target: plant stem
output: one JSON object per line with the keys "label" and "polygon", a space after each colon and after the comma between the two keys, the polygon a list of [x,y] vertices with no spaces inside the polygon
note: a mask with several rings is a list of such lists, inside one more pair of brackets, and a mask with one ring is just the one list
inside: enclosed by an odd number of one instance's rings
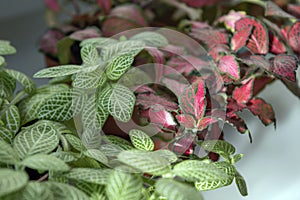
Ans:
{"label": "plant stem", "polygon": [[37,182],[41,182],[45,180],[49,177],[49,173],[46,173],[46,174],[38,179]]}
{"label": "plant stem", "polygon": [[155,181],[144,176],[142,176],[143,182],[147,183],[149,186],[154,186],[155,182]]}

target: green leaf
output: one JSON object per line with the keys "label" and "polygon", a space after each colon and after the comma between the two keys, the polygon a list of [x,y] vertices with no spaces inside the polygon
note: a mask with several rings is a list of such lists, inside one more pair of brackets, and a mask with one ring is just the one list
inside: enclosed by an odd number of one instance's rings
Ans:
{"label": "green leaf", "polygon": [[85,154],[86,156],[94,159],[103,164],[108,165],[108,159],[103,152],[97,149],[88,149],[84,152],[84,156]]}
{"label": "green leaf", "polygon": [[102,137],[103,137],[99,131],[88,128],[89,129],[84,129],[83,134],[82,132],[81,138],[83,145],[88,149],[99,149],[101,145],[102,141]]}
{"label": "green leaf", "polygon": [[240,173],[236,171],[235,181],[241,195],[243,196],[247,196],[248,194],[247,186],[245,181],[241,174]]}
{"label": "green leaf", "polygon": [[142,193],[141,193],[143,186],[141,177],[136,175],[132,174],[125,173],[117,170],[114,170],[110,175],[107,181],[106,191],[107,197],[111,200],[121,200],[119,199],[126,200],[140,200]]}
{"label": "green leaf", "polygon": [[192,187],[186,184],[178,182],[174,180],[170,179],[160,179],[156,182],[155,186],[155,190],[161,195],[171,200],[203,200],[203,198],[200,192],[199,192]]}
{"label": "green leaf", "polygon": [[100,69],[93,70],[95,71],[84,73],[86,72],[78,73],[76,76],[72,84],[73,86],[73,87],[85,89],[95,89],[101,86],[106,82],[107,78],[103,71]]}
{"label": "green leaf", "polygon": [[206,182],[218,180],[223,179],[227,179],[228,177],[225,173],[212,165],[202,161],[196,160],[187,160],[179,163],[174,166],[173,172],[174,174],[183,178],[188,181],[193,182],[198,181],[202,182]]}
{"label": "green leaf", "polygon": [[168,45],[168,40],[164,36],[160,34],[155,32],[146,31],[137,34],[130,38],[130,40],[137,40],[142,41],[147,45],[145,46],[156,47],[163,47]]}
{"label": "green leaf", "polygon": [[108,61],[120,56],[126,55],[130,55],[134,57],[141,51],[143,50],[145,45],[143,42],[139,41],[135,41],[131,40],[132,41],[126,40],[128,41],[124,41],[107,45],[102,48],[100,56],[103,61]]}
{"label": "green leaf", "polygon": [[14,54],[16,53],[16,49],[12,46],[11,46],[9,41],[4,40],[0,40],[0,55],[7,55]]}
{"label": "green leaf", "polygon": [[65,37],[58,41],[57,46],[57,53],[58,59],[61,64],[66,64],[70,63],[71,56],[71,47],[74,43],[74,39],[73,41],[70,37]]}
{"label": "green leaf", "polygon": [[2,140],[10,144],[11,142],[12,144],[12,142],[14,135],[13,133],[4,127],[1,127],[0,125],[0,140]]}
{"label": "green leaf", "polygon": [[67,140],[71,145],[73,148],[80,152],[85,149],[85,148],[81,140],[79,140],[81,139],[71,134],[66,134],[65,136]]}
{"label": "green leaf", "polygon": [[18,194],[19,199],[26,200],[31,200],[35,199],[42,200],[55,200],[54,196],[50,189],[44,184],[38,182],[34,182],[32,181],[28,183],[22,192]]}
{"label": "green leaf", "polygon": [[83,107],[82,117],[82,121],[84,129],[89,129],[93,131],[100,131],[108,117],[108,113],[96,100],[96,99],[95,95],[92,95],[88,100],[84,108]]}
{"label": "green leaf", "polygon": [[119,56],[113,59],[108,65],[106,69],[106,73],[108,78],[111,80],[116,80],[120,78],[131,66],[134,60],[134,56],[130,54],[129,55],[125,55]]}
{"label": "green leaf", "polygon": [[18,107],[17,107],[14,105],[4,104],[2,108],[3,111],[4,109],[4,112],[1,118],[5,125],[5,127],[15,135],[18,131],[20,127],[20,116]]}
{"label": "green leaf", "polygon": [[4,63],[5,65],[5,60],[3,56],[0,56],[0,65],[1,67]]}
{"label": "green leaf", "polygon": [[126,140],[117,136],[113,135],[107,135],[106,137],[108,140],[108,142],[112,142],[111,143],[116,145],[123,149],[124,150],[130,150],[134,148],[129,141]]}
{"label": "green leaf", "polygon": [[106,185],[108,176],[110,171],[110,170],[95,169],[87,168],[74,168],[69,172],[64,174],[63,176],[70,179],[78,181],[84,181],[90,183],[98,184],[102,185]]}
{"label": "green leaf", "polygon": [[102,37],[98,37],[96,38],[90,38],[83,40],[80,44],[81,47],[84,47],[86,45],[92,45],[98,48],[108,45],[117,43],[118,41],[114,39],[110,38]]}
{"label": "green leaf", "polygon": [[3,98],[9,99],[13,94],[16,86],[16,82],[15,79],[10,76],[4,71],[0,71],[0,97]]}
{"label": "green leaf", "polygon": [[87,44],[82,47],[80,52],[82,60],[83,60],[83,64],[87,65],[88,66],[94,66],[99,65],[100,61],[99,55],[97,50],[94,45],[90,44]]}
{"label": "green leaf", "polygon": [[165,152],[160,150],[152,152],[133,150],[129,150],[125,151],[122,151],[117,157],[120,161],[145,173],[149,173],[155,175],[161,175],[170,172],[170,162],[166,156],[165,158]]}
{"label": "green leaf", "polygon": [[135,129],[131,129],[129,133],[130,139],[134,147],[140,150],[153,151],[154,149],[154,143],[150,137],[147,134],[140,130]]}
{"label": "green leaf", "polygon": [[200,143],[201,147],[208,151],[213,152],[219,154],[225,158],[228,158],[229,155],[233,155],[235,153],[235,149],[234,146],[227,142],[223,140],[206,140]]}
{"label": "green leaf", "polygon": [[52,170],[53,171],[66,171],[70,170],[70,168],[65,162],[60,159],[50,155],[44,154],[35,154],[37,155],[33,155],[26,158],[21,162],[22,165],[32,169],[39,170],[48,171]]}
{"label": "green leaf", "polygon": [[54,150],[58,145],[59,141],[58,137],[57,132],[53,126],[52,124],[47,123],[47,121],[42,121],[40,122],[35,124],[22,130],[15,138],[14,141],[14,148],[17,152],[20,158],[24,158],[28,156],[40,153],[44,153],[46,154]]}
{"label": "green leaf", "polygon": [[110,94],[109,103],[108,112],[116,119],[122,122],[128,122],[131,118],[134,107],[135,101],[135,96],[131,90],[124,86],[120,85],[117,84],[113,89],[111,96]]}
{"label": "green leaf", "polygon": [[19,160],[18,156],[14,149],[10,145],[5,142],[1,140],[0,141],[0,163],[13,164],[11,165],[16,164],[20,161]]}
{"label": "green leaf", "polygon": [[80,72],[82,69],[82,67],[78,65],[64,65],[60,66],[52,67],[41,70],[35,74],[34,73],[34,78],[46,78],[59,77],[63,76],[70,75]]}
{"label": "green leaf", "polygon": [[[91,196],[97,194],[101,195],[105,195],[105,186],[97,184],[88,183],[83,181],[73,181],[74,186],[82,191],[83,191],[87,194]],[[102,200],[101,198],[99,199],[96,198],[95,200]],[[105,200],[107,199],[102,199]]]}
{"label": "green leaf", "polygon": [[21,171],[15,171],[11,169],[0,169],[0,197],[4,196],[11,193],[16,192],[23,188],[27,184],[28,178],[27,174],[25,172]]}
{"label": "green leaf", "polygon": [[113,89],[113,88],[108,85],[102,90],[101,91],[98,98],[98,102],[99,106],[100,106],[106,111],[108,111],[109,107],[109,100],[111,96]]}
{"label": "green leaf", "polygon": [[21,72],[15,70],[9,69],[7,69],[4,71],[17,81],[24,87],[25,93],[26,91],[29,95],[30,94],[36,91],[36,86],[35,84],[28,76]]}
{"label": "green leaf", "polygon": [[234,164],[241,160],[242,159],[244,155],[242,154],[238,154],[234,155],[231,159],[231,163]]}
{"label": "green leaf", "polygon": [[58,151],[50,154],[55,157],[60,159],[61,160],[65,162],[70,162],[77,161],[79,159],[80,155],[79,153],[70,152],[64,151]]}
{"label": "green leaf", "polygon": [[44,184],[51,189],[51,190],[54,195],[54,199],[57,200],[86,200],[90,198],[86,195],[86,194],[75,187],[71,186],[67,184],[55,182],[49,181],[42,183]]}
{"label": "green leaf", "polygon": [[104,153],[106,156],[110,157],[114,157],[118,155],[119,153],[123,151],[123,149],[117,145],[113,144],[104,144],[100,146],[100,151]]}

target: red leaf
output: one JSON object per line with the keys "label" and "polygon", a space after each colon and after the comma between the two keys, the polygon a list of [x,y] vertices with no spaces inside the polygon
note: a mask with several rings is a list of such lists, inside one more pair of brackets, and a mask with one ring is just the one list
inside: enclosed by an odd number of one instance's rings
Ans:
{"label": "red leaf", "polygon": [[272,16],[286,18],[294,18],[293,16],[287,13],[283,10],[277,5],[271,1],[267,1],[266,4],[265,12],[265,16]]}
{"label": "red leaf", "polygon": [[274,35],[272,35],[271,39],[270,37],[271,43],[270,52],[276,54],[281,54],[286,52],[287,50],[284,44],[280,41],[278,37]]}
{"label": "red leaf", "polygon": [[216,21],[219,22],[224,22],[225,26],[233,32],[235,28],[235,22],[244,17],[246,17],[246,13],[242,11],[239,11],[237,12],[233,10],[231,10],[228,14],[221,17]]}
{"label": "red leaf", "polygon": [[225,33],[219,30],[209,29],[192,29],[191,32],[191,36],[192,36],[196,39],[202,42],[208,46],[208,48],[211,48],[218,44],[227,44],[228,42],[228,35]]}
{"label": "red leaf", "polygon": [[234,55],[226,55],[222,57],[219,62],[218,67],[219,68],[221,72],[228,74],[228,75],[236,80],[240,78],[240,71],[238,62],[236,60]]}
{"label": "red leaf", "polygon": [[272,83],[275,79],[273,77],[265,76],[259,76],[261,77],[256,77],[254,81],[253,92],[253,96],[255,96],[261,91],[265,88],[266,85]]}
{"label": "red leaf", "polygon": [[147,109],[153,107],[158,107],[156,106],[162,107],[167,110],[173,111],[178,109],[178,105],[176,103],[169,100],[160,96],[156,95],[152,93],[140,93],[142,94],[138,94],[136,98],[136,105],[139,105],[143,106],[144,109]]}
{"label": "red leaf", "polygon": [[138,88],[135,88],[137,89],[133,92],[138,93],[155,93],[155,91],[153,89],[146,85],[141,85],[143,86],[139,86]]}
{"label": "red leaf", "polygon": [[242,86],[240,87],[236,87],[234,91],[233,92],[233,99],[234,99],[240,104],[244,104],[248,102],[251,99],[252,95],[253,86],[254,80],[255,79],[251,78],[247,80],[244,80],[247,82],[242,82]]}
{"label": "red leaf", "polygon": [[70,39],[71,38],[75,40],[81,41],[85,39],[91,38],[100,37],[100,31],[93,27],[87,27],[86,29],[82,30],[76,31],[70,35]]}
{"label": "red leaf", "polygon": [[157,48],[155,47],[146,47],[145,50],[153,57],[154,61],[154,63],[160,64],[164,65],[162,64],[165,64],[164,54]]}
{"label": "red leaf", "polygon": [[300,18],[300,5],[290,4],[288,4],[287,7],[288,12],[295,16],[295,17]]}
{"label": "red leaf", "polygon": [[248,40],[253,28],[252,26],[248,26],[238,31],[236,31],[232,38],[231,43],[231,49],[234,51],[236,51],[245,46],[246,46]]}
{"label": "red leaf", "polygon": [[209,53],[215,61],[219,61],[222,56],[226,53],[230,51],[229,47],[227,46],[229,45],[222,44],[218,44],[209,49]]}
{"label": "red leaf", "polygon": [[140,111],[140,116],[148,119],[149,122],[155,125],[157,125],[161,127],[161,128],[174,129],[175,126],[177,125],[173,118],[172,114],[163,109],[163,108],[155,110],[150,108],[150,109]]}
{"label": "red leaf", "polygon": [[288,89],[296,96],[300,99],[300,86],[298,82],[299,81],[293,82],[287,80],[287,79],[283,79],[281,80]]}
{"label": "red leaf", "polygon": [[185,50],[184,47],[180,46],[170,45],[169,43],[169,45],[162,47],[160,47],[160,51],[161,50],[166,53],[170,55],[168,56],[174,56],[183,55],[185,54]]}
{"label": "red leaf", "polygon": [[137,6],[133,5],[123,5],[117,7],[113,9],[107,19],[103,22],[102,27],[103,35],[107,37],[112,36],[126,30],[143,27],[147,26],[147,24],[142,14],[140,9]]}
{"label": "red leaf", "polygon": [[288,40],[291,47],[295,52],[300,53],[300,21],[299,21],[295,23],[292,27],[288,33]]}
{"label": "red leaf", "polygon": [[271,105],[265,102],[263,99],[259,98],[252,98],[247,104],[248,109],[249,109],[256,117],[257,115],[264,125],[268,125],[272,123],[276,126],[275,114],[273,109]]}
{"label": "red leaf", "polygon": [[296,70],[298,66],[298,60],[295,56],[289,55],[281,54],[276,56],[274,56],[276,57],[270,60],[271,64],[271,68],[270,71],[274,73],[276,75],[282,78],[285,78],[294,82],[296,81]]}
{"label": "red leaf", "polygon": [[44,2],[48,8],[56,12],[60,11],[60,8],[57,0],[44,0]]}
{"label": "red leaf", "polygon": [[192,129],[196,127],[196,122],[193,116],[192,116],[188,114],[179,114],[181,115],[176,115],[176,117],[179,123],[185,127],[185,128]]}
{"label": "red leaf", "polygon": [[207,128],[209,125],[214,123],[218,121],[217,119],[210,117],[205,117],[201,119],[200,119],[197,125],[197,128],[201,131]]}
{"label": "red leaf", "polygon": [[212,5],[221,1],[222,0],[208,0],[210,1],[206,0],[181,0],[179,1],[183,2],[192,7],[196,7],[196,8],[205,6]]}
{"label": "red leaf", "polygon": [[109,14],[111,7],[111,0],[96,0],[96,2],[100,8],[102,8],[104,10],[105,14]]}
{"label": "red leaf", "polygon": [[270,62],[266,60],[264,56],[256,55],[249,55],[251,56],[242,59],[242,62],[249,66],[253,66],[264,69],[269,70],[270,68]]}
{"label": "red leaf", "polygon": [[246,28],[246,27],[253,26],[253,30],[247,43],[247,48],[256,54],[264,54],[268,53],[268,46],[269,40],[267,30],[264,25],[253,18],[247,17],[248,18],[243,18],[239,20],[235,23],[235,29],[237,32],[242,30]]}
{"label": "red leaf", "polygon": [[236,114],[232,114],[231,116],[227,118],[227,122],[232,126],[236,128],[240,133],[244,133],[248,132],[249,134],[249,130],[244,120],[241,118]]}
{"label": "red leaf", "polygon": [[200,80],[195,83],[198,84],[198,88],[197,89],[195,98],[194,102],[194,106],[195,116],[197,120],[201,119],[204,116],[206,107],[206,101],[205,96],[206,92],[205,89],[205,85],[204,81]]}

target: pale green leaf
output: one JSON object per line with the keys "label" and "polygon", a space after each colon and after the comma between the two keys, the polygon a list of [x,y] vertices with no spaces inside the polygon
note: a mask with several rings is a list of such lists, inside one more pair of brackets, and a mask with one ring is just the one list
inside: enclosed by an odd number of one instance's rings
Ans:
{"label": "pale green leaf", "polygon": [[134,147],[140,150],[153,151],[154,149],[154,143],[150,137],[147,134],[140,130],[135,129],[131,129],[129,133],[130,139]]}
{"label": "pale green leaf", "polygon": [[113,89],[113,88],[108,85],[102,89],[100,93],[98,98],[98,102],[99,106],[100,106],[106,111],[108,111],[109,105],[109,100],[111,96]]}
{"label": "pale green leaf", "polygon": [[114,39],[110,38],[100,37],[96,37],[98,38],[90,38],[83,40],[80,44],[81,47],[84,47],[86,45],[92,45],[98,48],[111,44],[117,43],[118,41]]}
{"label": "pale green leaf", "polygon": [[108,165],[108,159],[103,152],[97,149],[88,149],[84,152],[84,156],[85,154],[86,156],[94,159],[103,164]]}
{"label": "pale green leaf", "polygon": [[100,151],[104,153],[106,156],[110,157],[114,157],[118,155],[119,153],[123,151],[123,149],[117,145],[115,144],[104,144],[100,146]]}
{"label": "pale green leaf", "polygon": [[11,46],[9,41],[4,40],[0,40],[0,55],[8,55],[16,53],[16,49],[12,46]]}
{"label": "pale green leaf", "polygon": [[5,65],[5,60],[3,56],[0,56],[0,65],[1,67],[4,63]]}
{"label": "pale green leaf", "polygon": [[121,200],[119,199],[126,200],[140,200],[142,193],[141,193],[143,185],[142,186],[142,181],[141,177],[134,174],[130,174],[126,173],[116,170],[114,170],[110,175],[107,181],[106,191],[107,197],[111,200]]}
{"label": "pale green leaf", "polygon": [[134,148],[129,141],[126,140],[117,136],[113,135],[107,135],[106,137],[108,140],[108,142],[112,142],[111,143],[116,145],[123,149],[124,150],[130,150]]}
{"label": "pale green leaf", "polygon": [[41,183],[32,181],[28,183],[22,192],[18,194],[19,199],[26,200],[32,200],[36,199],[41,200],[55,200],[54,196],[50,189],[45,185]]}
{"label": "pale green leaf", "polygon": [[119,56],[113,59],[108,65],[106,69],[106,73],[108,78],[111,80],[116,80],[120,78],[131,66],[134,60],[134,56],[130,54],[129,55],[125,55]]}
{"label": "pale green leaf", "polygon": [[237,186],[241,195],[243,196],[247,196],[248,194],[248,192],[246,182],[243,177],[240,173],[236,171],[235,180]]}
{"label": "pale green leaf", "polygon": [[42,183],[44,184],[48,187],[49,187],[52,192],[54,195],[54,199],[57,200],[88,200],[89,198],[86,194],[75,187],[67,184],[55,182],[49,181]]}
{"label": "pale green leaf", "polygon": [[59,77],[63,76],[70,75],[80,72],[82,70],[82,66],[76,65],[64,65],[60,66],[52,67],[41,70],[38,72],[34,74],[34,78],[46,78]]}
{"label": "pale green leaf", "polygon": [[15,137],[14,142],[14,147],[18,154],[20,158],[24,158],[28,156],[40,153],[44,153],[46,154],[54,150],[58,145],[59,141],[58,137],[57,132],[54,127],[50,124],[46,122],[42,121],[24,129]]}
{"label": "pale green leaf", "polygon": [[99,65],[99,62],[100,60],[98,52],[94,45],[90,44],[87,44],[82,47],[80,52],[82,60],[83,60],[83,64],[87,65],[88,66],[94,66]]}
{"label": "pale green leaf", "polygon": [[128,122],[131,118],[135,103],[135,96],[133,92],[126,87],[121,85],[116,84],[109,98],[109,105],[108,110],[111,115],[116,119],[122,122]]}
{"label": "pale green leaf", "polygon": [[[75,187],[81,190],[82,191],[83,191],[87,194],[91,196],[97,194],[101,195],[105,195],[105,186],[103,185],[96,184],[84,182],[85,181],[72,181]],[[102,200],[101,198],[99,199],[94,199],[97,200]],[[102,199],[105,200],[107,199]]]}
{"label": "pale green leaf", "polygon": [[19,110],[17,106],[13,105],[4,104],[2,108],[3,111],[4,109],[4,113],[3,113],[1,118],[5,125],[5,127],[15,135],[18,131],[20,127],[20,117]]}
{"label": "pale green leaf", "polygon": [[0,97],[3,98],[9,99],[13,94],[16,86],[16,82],[15,79],[10,76],[4,71],[0,71]]}
{"label": "pale green leaf", "polygon": [[87,102],[88,96],[85,91],[85,90],[74,88],[73,87],[72,93],[71,91],[72,95],[71,112],[73,113],[73,117],[81,113],[82,111],[82,110]]}
{"label": "pale green leaf", "polygon": [[27,184],[28,180],[28,177],[26,173],[22,171],[15,171],[11,169],[0,169],[0,197],[4,196],[11,193],[16,192],[23,188]]}
{"label": "pale green leaf", "polygon": [[12,142],[14,135],[13,133],[4,127],[0,126],[0,140],[2,140],[8,143],[12,143]]}
{"label": "pale green leaf", "polygon": [[22,165],[32,169],[48,171],[50,170],[55,171],[68,171],[70,168],[65,162],[60,159],[50,155],[44,154],[35,154],[24,159],[21,163]]}
{"label": "pale green leaf", "polygon": [[35,92],[36,88],[36,86],[35,84],[28,76],[21,72],[15,70],[9,69],[7,69],[4,71],[17,81],[23,86],[25,91],[30,94],[34,92]]}
{"label": "pale green leaf", "polygon": [[210,152],[213,152],[219,154],[224,157],[227,158],[228,158],[228,156],[233,154],[235,153],[235,149],[234,146],[227,142],[223,140],[206,140],[200,143],[201,147]]}
{"label": "pale green leaf", "polygon": [[153,81],[149,74],[147,73],[143,70],[136,67],[132,67],[123,75],[122,76],[118,81],[118,83],[130,88],[133,87],[138,87],[145,84],[152,83],[153,83]]}
{"label": "pale green leaf", "polygon": [[234,155],[231,159],[231,163],[234,164],[241,160],[242,159],[244,155],[242,154],[238,154]]}
{"label": "pale green leaf", "polygon": [[199,192],[189,185],[182,183],[176,181],[171,179],[160,179],[156,182],[155,186],[155,190],[161,195],[165,197],[170,200],[203,200],[203,198],[200,192]]}
{"label": "pale green leaf", "polygon": [[147,48],[148,46],[153,47],[163,47],[168,45],[168,40],[162,35],[158,33],[154,32],[146,31],[147,32],[142,32],[137,34],[130,38],[130,40],[137,40],[142,41],[146,44]]}
{"label": "pale green leaf", "polygon": [[49,154],[57,158],[58,158],[63,161],[66,162],[72,162],[78,160],[80,156],[80,154],[78,153],[63,151],[59,151]]}
{"label": "pale green leaf", "polygon": [[81,139],[71,134],[66,134],[65,136],[67,140],[71,145],[73,148],[80,152],[85,149],[85,148],[81,140],[79,140]]}
{"label": "pale green leaf", "polygon": [[84,129],[83,134],[82,132],[81,138],[83,145],[88,149],[99,149],[101,145],[103,135],[102,137],[101,132],[88,128],[89,129]]}
{"label": "pale green leaf", "polygon": [[5,142],[1,140],[0,141],[0,163],[13,164],[17,164],[19,161],[18,155],[17,154],[13,148],[12,148],[10,144],[8,144]]}
{"label": "pale green leaf", "polygon": [[102,185],[106,185],[107,183],[107,179],[110,172],[110,170],[97,169],[85,168],[73,168],[72,170],[67,173],[66,173],[62,176],[64,176],[67,178],[78,181],[84,181],[90,183],[98,184]]}
{"label": "pale green leaf", "polygon": [[102,48],[100,56],[103,61],[108,61],[117,57],[124,55],[132,55],[133,57],[137,55],[138,53],[144,49],[145,45],[143,42],[139,41],[127,40],[128,41],[124,41],[107,45]]}
{"label": "pale green leaf", "polygon": [[91,72],[86,72],[78,73],[72,83],[73,87],[85,89],[95,89],[101,86],[106,82],[107,78],[103,71],[101,69],[97,69]]}
{"label": "pale green leaf", "polygon": [[122,151],[117,157],[120,161],[145,173],[149,173],[155,175],[161,175],[170,172],[170,161],[165,156],[165,152],[160,150],[159,150],[152,152],[144,151],[132,150],[128,150],[126,151]]}

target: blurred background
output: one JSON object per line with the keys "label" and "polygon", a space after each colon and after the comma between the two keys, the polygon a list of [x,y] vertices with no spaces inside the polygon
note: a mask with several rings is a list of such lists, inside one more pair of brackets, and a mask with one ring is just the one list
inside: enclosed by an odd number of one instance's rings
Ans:
{"label": "blurred background", "polygon": [[[220,199],[237,200],[243,199],[250,200],[300,200],[300,101],[287,90],[283,84],[276,82],[269,86],[260,96],[273,105],[276,114],[277,122],[277,127],[275,131],[274,126],[264,127],[258,119],[247,112],[242,113],[252,133],[253,139],[253,144],[249,143],[248,135],[241,135],[231,128],[226,126],[225,131],[226,140],[232,143],[237,149],[237,153],[244,153],[244,158],[237,165],[240,172],[245,178],[248,186],[249,197],[241,197],[234,183],[230,186],[212,191],[204,192],[204,195],[207,200],[216,200]],[[46,30],[46,25],[44,15],[45,9],[42,0],[28,0],[24,1],[16,0],[0,0],[0,38],[8,40],[17,48],[17,54],[5,57],[9,68],[17,69],[31,76],[38,70],[44,68],[44,59],[42,54],[38,52],[38,40]],[[36,79],[36,83],[41,84],[46,82],[46,80]],[[300,77],[299,68],[298,70],[298,77]]]}

